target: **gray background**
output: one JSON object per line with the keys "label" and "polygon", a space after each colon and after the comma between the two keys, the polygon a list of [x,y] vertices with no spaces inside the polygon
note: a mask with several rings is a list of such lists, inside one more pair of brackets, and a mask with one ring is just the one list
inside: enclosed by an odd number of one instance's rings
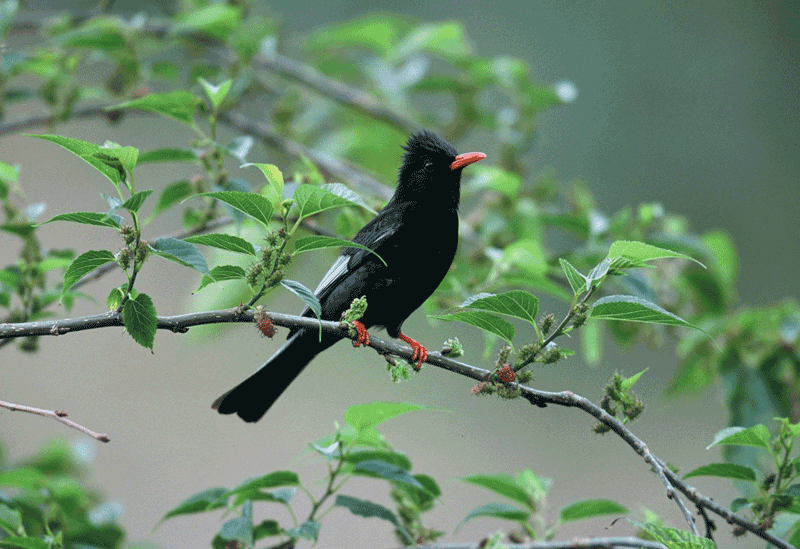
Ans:
{"label": "gray background", "polygon": [[[432,524],[451,533],[469,508],[496,499],[452,479],[474,472],[515,472],[528,468],[555,481],[547,516],[554,521],[559,507],[578,498],[611,497],[637,512],[647,507],[681,528],[683,521],[644,462],[615,436],[592,437],[590,417],[569,408],[534,409],[524,403],[469,397],[470,382],[430,367],[407,383],[393,386],[376,354],[342,345],[316,360],[255,427],[211,413],[208,405],[222,391],[258,366],[282,342],[261,339],[242,326],[179,335],[158,333],[152,355],[116,328],[43,340],[40,354],[26,355],[4,348],[2,398],[20,403],[68,410],[73,419],[111,435],[111,444],[96,446],[53,421],[0,410],[0,437],[15,458],[24,457],[52,436],[66,436],[93,451],[96,486],[123,507],[123,521],[133,540],[152,539],[169,548],[203,546],[221,524],[217,515],[178,519],[150,532],[164,512],[192,493],[211,486],[232,486],[245,478],[278,469],[295,469],[319,493],[324,466],[306,450],[306,443],[331,432],[348,404],[377,400],[412,401],[450,411],[413,414],[384,424],[382,431],[414,461],[414,471],[433,475],[443,485],[442,505],[432,515]],[[462,20],[478,52],[485,55],[515,55],[531,63],[533,76],[544,83],[572,80],[580,91],[576,102],[541,116],[539,143],[530,168],[534,174],[552,165],[561,179],[584,178],[607,213],[642,202],[662,202],[668,211],[687,215],[696,231],[720,227],[731,233],[741,257],[739,293],[742,304],[769,304],[798,293],[798,119],[798,4],[786,2],[497,2],[486,4],[448,1],[395,3],[371,2],[367,9],[407,14],[429,20]],[[534,386],[548,390],[569,389],[597,400],[602,384],[617,369],[629,374],[651,367],[636,387],[650,409],[632,428],[660,456],[685,471],[720,458],[717,450],[703,450],[726,420],[717,389],[667,402],[661,395],[677,364],[670,347],[621,353],[610,347],[601,365],[588,370],[577,356],[556,366],[537,369]],[[19,165],[28,202],[48,201],[47,216],[69,211],[104,208],[95,193],[108,191],[99,175],[54,145],[17,136],[0,138],[0,159]],[[145,150],[191,139],[176,123],[130,118],[118,129],[84,121],[59,128],[59,133],[100,143],[108,139]],[[289,52],[316,26],[365,14],[364,4],[329,1],[319,5],[283,2],[270,5],[290,30]],[[394,545],[387,524],[333,510],[323,528],[320,547],[378,547]],[[174,314],[192,307],[186,286],[186,270],[152,261],[140,276],[140,290],[153,295],[160,314]],[[40,236],[50,245],[83,249],[117,248],[113,233],[67,224],[43,226]],[[408,322],[405,329],[433,349],[452,334],[467,342],[468,360],[481,364],[481,341],[470,328],[447,325],[431,328],[419,311]],[[631,526],[602,519],[563,528],[560,535],[626,535]],[[159,188],[188,174],[160,167],[137,170],[137,188]],[[81,303],[69,316],[101,311],[109,288],[122,282],[121,273],[85,289],[98,303]],[[344,493],[389,503],[383,483],[356,480]],[[728,482],[694,478],[699,489],[724,504],[737,495]],[[452,539],[475,540],[505,525],[479,518],[463,527]],[[313,287],[326,266],[322,262],[298,269],[297,277]],[[0,265],[16,256],[16,239],[2,236]],[[297,301],[283,296],[269,305],[277,311],[297,311]],[[175,230],[166,218],[148,228],[150,237]],[[36,107],[11,113],[10,120],[41,113]],[[723,521],[718,521],[722,545],[733,546]],[[491,149],[481,142],[463,142],[460,150]],[[565,306],[551,301],[545,305],[558,313]],[[752,536],[738,546],[753,547]],[[273,509],[260,509],[258,519]]]}

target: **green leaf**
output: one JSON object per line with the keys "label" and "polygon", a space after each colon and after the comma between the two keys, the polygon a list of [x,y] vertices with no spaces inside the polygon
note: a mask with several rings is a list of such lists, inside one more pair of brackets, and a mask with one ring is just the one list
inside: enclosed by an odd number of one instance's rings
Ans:
{"label": "green leaf", "polygon": [[384,57],[396,43],[401,21],[397,18],[379,15],[368,15],[355,20],[337,24],[329,25],[311,34],[306,43],[306,47],[313,50],[329,51],[333,48],[366,48]]}
{"label": "green leaf", "polygon": [[567,261],[561,258],[560,257],[559,261],[563,271],[569,283],[574,295],[578,295],[586,290],[586,284],[587,280],[585,276],[580,273],[576,268]]}
{"label": "green leaf", "polygon": [[163,520],[176,516],[198,513],[225,507],[226,503],[220,497],[228,491],[224,488],[218,487],[208,489],[191,496],[166,513],[162,519]]}
{"label": "green leaf", "polygon": [[268,198],[274,206],[278,207],[283,200],[284,177],[282,173],[276,165],[264,163],[247,163],[239,167],[242,168],[253,166],[258,168],[262,173],[269,184],[262,189],[261,194]]}
{"label": "green leaf", "polygon": [[406,539],[406,543],[413,543],[414,540],[393,512],[379,504],[345,495],[337,494],[334,505],[349,509],[355,515],[370,518],[374,517],[391,522],[395,527]]}
{"label": "green leaf", "polygon": [[343,460],[348,463],[355,464],[372,460],[378,460],[392,464],[405,470],[410,470],[412,465],[410,459],[405,455],[400,453],[381,450],[371,450],[367,451],[355,451],[342,456]]}
{"label": "green leaf", "polygon": [[295,244],[294,254],[315,250],[329,248],[338,248],[342,247],[349,248],[357,248],[366,250],[375,255],[384,265],[388,264],[375,252],[367,247],[349,240],[319,235],[311,235],[304,237],[298,238]]}
{"label": "green leaf", "polygon": [[224,500],[232,495],[247,494],[251,492],[258,491],[281,486],[299,486],[299,477],[294,471],[274,471],[274,472],[255,478],[246,481],[232,489],[224,493],[219,497]]}
{"label": "green leaf", "polygon": [[440,315],[429,315],[429,318],[446,321],[459,321],[479,328],[483,330],[495,334],[511,344],[515,333],[514,326],[496,315],[481,311],[466,310],[453,313]]}
{"label": "green leaf", "polygon": [[521,183],[521,179],[519,175],[515,173],[507,171],[495,166],[485,166],[480,164],[470,168],[469,173],[473,176],[470,182],[469,189],[490,189],[501,193],[509,198],[515,198],[518,194]]}
{"label": "green leaf", "polygon": [[450,21],[441,23],[420,25],[405,38],[397,48],[397,55],[405,58],[421,51],[435,54],[451,62],[457,62],[468,56],[471,52],[471,48],[467,39],[462,25],[457,22]]}
{"label": "green leaf", "polygon": [[174,204],[194,193],[194,189],[188,181],[179,181],[168,186],[161,192],[159,199],[152,213],[147,217],[146,222],[150,222],[151,220]]}
{"label": "green leaf", "polygon": [[102,160],[96,156],[101,150],[100,146],[92,143],[57,135],[43,134],[38,135],[30,134],[23,135],[47,140],[60,146],[79,157],[106,177],[117,187],[123,179],[124,174],[117,168],[113,167],[106,161]]}
{"label": "green leaf", "polygon": [[[330,187],[303,184],[298,186],[293,196],[294,202],[298,209],[298,215],[300,220],[312,215],[331,209],[346,206],[359,205],[364,206],[349,198],[343,197],[332,191]],[[341,193],[344,186],[340,185],[334,189]]]}
{"label": "green leaf", "polygon": [[359,194],[341,183],[329,183],[327,184],[322,184],[320,188],[324,189],[335,195],[363,208],[371,213],[376,214],[378,213],[364,201]]}
{"label": "green leaf", "polygon": [[41,539],[30,537],[20,537],[12,536],[0,539],[0,548],[7,549],[50,549],[51,545],[50,545]]}
{"label": "green leaf", "polygon": [[410,403],[380,402],[374,402],[367,404],[363,404],[351,406],[345,411],[345,419],[348,424],[353,426],[358,430],[373,428],[385,421],[403,414],[411,412],[431,409],[426,406]]}
{"label": "green leaf", "polygon": [[48,479],[37,469],[27,467],[22,468],[16,468],[4,471],[0,471],[0,486],[29,491],[42,489],[48,485]]}
{"label": "green leaf", "polygon": [[478,517],[489,517],[499,519],[510,520],[516,522],[522,522],[527,521],[531,513],[528,511],[520,509],[512,505],[504,503],[489,503],[475,508],[468,513],[466,517],[462,520],[457,529],[467,522]]}
{"label": "green leaf", "polygon": [[585,278],[586,278],[586,288],[588,289],[595,285],[595,283],[602,280],[608,272],[612,262],[610,258],[606,258],[592,269]]}
{"label": "green leaf", "polygon": [[131,146],[124,146],[108,141],[106,141],[99,151],[95,153],[95,156],[107,162],[112,166],[120,166],[130,174],[137,164],[139,150]]}
{"label": "green leaf", "polygon": [[713,541],[702,537],[696,536],[690,532],[671,527],[667,527],[657,523],[647,523],[643,524],[631,521],[634,525],[650,534],[655,540],[663,544],[670,549],[716,549],[717,547]]}
{"label": "green leaf", "polygon": [[319,301],[314,292],[303,285],[299,282],[287,279],[284,279],[280,281],[282,286],[299,297],[305,302],[318,318],[321,316],[321,306]]}
{"label": "green leaf", "polygon": [[195,127],[194,116],[200,103],[199,99],[189,92],[182,90],[175,90],[164,93],[155,93],[110,107],[106,110],[131,109],[139,109],[159,114],[174,119],[191,127]]}
{"label": "green leaf", "polygon": [[152,188],[147,190],[137,192],[134,194],[124,202],[122,203],[120,207],[129,211],[133,212],[137,212],[141,207],[146,199],[153,192]]}
{"label": "green leaf", "polygon": [[121,216],[117,215],[108,216],[107,214],[92,212],[71,212],[73,213],[60,214],[36,226],[39,226],[56,221],[66,221],[79,223],[88,225],[104,227],[115,229],[119,229],[123,219]]}
{"label": "green leaf", "polygon": [[285,534],[290,537],[295,539],[299,538],[308,539],[316,542],[318,538],[321,527],[321,523],[313,520],[307,520],[297,527],[285,531]]}
{"label": "green leaf", "polygon": [[115,261],[115,257],[112,252],[105,250],[87,251],[76,258],[70,265],[65,273],[63,286],[61,294],[61,299],[63,299],[64,294],[79,280],[84,276],[105,264]]}
{"label": "green leaf", "polygon": [[662,324],[679,326],[701,330],[690,323],[652,303],[638,297],[621,295],[606,296],[596,301],[590,312],[592,318]]}
{"label": "green leaf", "polygon": [[135,298],[131,298],[126,301],[123,307],[123,323],[127,331],[136,342],[152,351],[157,325],[156,310],[151,298],[147,294],[139,293]]}
{"label": "green leaf", "polygon": [[231,79],[227,79],[220,84],[215,86],[203,78],[199,78],[198,81],[202,86],[214,109],[216,111],[225,99],[232,86],[233,80]]}
{"label": "green leaf", "polygon": [[621,385],[622,390],[625,392],[629,391],[642,375],[649,370],[649,367],[624,380]]}
{"label": "green leaf", "polygon": [[718,477],[755,482],[756,478],[756,473],[752,468],[732,463],[716,463],[701,466],[684,475],[683,478],[686,479],[699,476],[709,476]]}
{"label": "green leaf", "polygon": [[221,233],[213,233],[203,235],[191,236],[184,239],[188,243],[204,245],[223,250],[255,256],[256,252],[252,244],[246,240],[240,237]]}
{"label": "green leaf", "polygon": [[486,311],[502,314],[523,320],[535,325],[538,312],[538,300],[534,295],[522,290],[513,290],[499,294],[492,294],[484,293],[473,296],[464,301],[459,307]]}
{"label": "green leaf", "polygon": [[474,474],[461,477],[459,480],[482,487],[518,503],[533,511],[531,499],[526,491],[518,484],[514,478],[509,475],[505,474],[490,475],[486,474]]}
{"label": "green leaf", "polygon": [[611,500],[603,499],[587,499],[574,502],[562,508],[560,512],[560,521],[566,522],[585,519],[600,516],[614,514],[614,515],[625,514],[629,512],[626,508]]}
{"label": "green leaf", "polygon": [[528,238],[516,241],[505,248],[503,252],[502,262],[511,266],[515,266],[527,275],[536,278],[541,278],[546,276],[549,268],[546,261],[545,254],[540,242],[537,240]]}
{"label": "green leaf", "polygon": [[258,194],[238,191],[219,191],[196,194],[193,197],[207,196],[216,199],[249,216],[259,222],[266,227],[268,227],[273,214],[273,210],[272,203],[266,198]]}
{"label": "green leaf", "polygon": [[615,241],[611,246],[607,255],[607,258],[621,257],[627,259],[636,264],[640,264],[650,260],[666,258],[678,258],[690,260],[702,266],[703,264],[689,256],[669,250],[640,242],[632,241]]}
{"label": "green leaf", "polygon": [[178,15],[175,19],[174,32],[181,34],[192,33],[200,33],[208,35],[224,43],[240,22],[241,16],[241,10],[229,5],[220,3],[214,3],[202,7],[194,8]]}
{"label": "green leaf", "polygon": [[407,470],[395,464],[386,462],[381,460],[374,459],[357,463],[353,468],[353,474],[385,479],[391,482],[410,485],[421,490],[426,490]]}
{"label": "green leaf", "polygon": [[125,30],[120,19],[106,16],[98,16],[88,20],[73,30],[59,34],[52,39],[62,48],[87,48],[108,53],[113,53],[126,46]]}
{"label": "green leaf", "polygon": [[210,276],[204,275],[199,286],[195,291],[195,293],[207,286],[213,283],[232,280],[240,280],[246,278],[246,272],[242,267],[235,265],[222,265],[214,267],[210,271]]}
{"label": "green leaf", "polygon": [[156,162],[193,162],[197,160],[196,156],[192,151],[173,148],[163,148],[159,149],[156,149],[140,154],[137,165]]}
{"label": "green leaf", "polygon": [[722,430],[716,433],[713,441],[706,449],[716,445],[730,445],[749,446],[771,450],[770,440],[771,436],[767,427],[761,424],[759,424],[749,428],[737,427],[730,427]]}
{"label": "green leaf", "polygon": [[156,255],[177,263],[194,269],[206,275],[210,275],[205,259],[198,249],[193,244],[171,237],[161,237],[149,243],[149,247]]}
{"label": "green leaf", "polygon": [[0,225],[0,230],[13,234],[22,238],[26,238],[32,234],[36,226],[31,224],[25,223],[13,223],[11,224],[6,224]]}

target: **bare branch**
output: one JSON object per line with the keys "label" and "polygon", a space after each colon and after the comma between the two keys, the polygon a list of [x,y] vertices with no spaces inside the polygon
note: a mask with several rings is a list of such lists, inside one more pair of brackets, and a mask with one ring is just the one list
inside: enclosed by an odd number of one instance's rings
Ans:
{"label": "bare branch", "polygon": [[[551,541],[536,541],[522,544],[502,543],[502,547],[509,549],[618,549],[622,548],[649,549],[666,549],[664,545],[655,541],[644,540],[633,537],[610,537],[608,538],[576,538],[571,540]],[[425,549],[475,549],[482,546],[472,543],[454,543],[450,544],[426,544]],[[415,545],[403,549],[409,549],[419,547]]]}
{"label": "bare branch", "polygon": [[0,408],[5,408],[11,411],[19,411],[51,418],[56,420],[89,436],[97,440],[105,443],[111,441],[108,435],[93,431],[67,418],[68,413],[64,411],[48,410],[24,405],[20,405],[5,401],[0,400]]}

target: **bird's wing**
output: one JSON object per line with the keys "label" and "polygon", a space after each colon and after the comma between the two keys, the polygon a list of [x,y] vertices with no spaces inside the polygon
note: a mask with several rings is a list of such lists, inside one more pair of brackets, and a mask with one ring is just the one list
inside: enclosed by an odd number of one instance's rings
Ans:
{"label": "bird's wing", "polygon": [[[340,254],[323,277],[314,292],[317,297],[322,303],[331,292],[346,276],[368,262],[380,263],[379,259],[370,251],[360,248],[345,248]],[[400,212],[393,208],[384,208],[381,212],[366,224],[353,238],[353,242],[360,244],[380,255],[380,246],[396,231],[396,220]],[[313,316],[311,309],[307,307],[302,311],[301,316]]]}

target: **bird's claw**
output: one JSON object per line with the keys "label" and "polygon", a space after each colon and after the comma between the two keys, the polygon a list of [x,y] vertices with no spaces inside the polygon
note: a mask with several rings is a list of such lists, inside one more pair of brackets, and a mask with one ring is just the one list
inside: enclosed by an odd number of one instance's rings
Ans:
{"label": "bird's claw", "polygon": [[413,351],[411,359],[412,363],[416,360],[418,360],[416,365],[414,365],[414,370],[419,371],[423,362],[426,362],[428,357],[428,351],[421,343],[401,333],[398,338],[409,344]]}
{"label": "bird's claw", "polygon": [[353,347],[357,348],[362,345],[367,346],[369,345],[369,335],[367,330],[363,323],[359,321],[352,321],[353,328],[357,331],[357,336],[355,340],[353,340]]}

